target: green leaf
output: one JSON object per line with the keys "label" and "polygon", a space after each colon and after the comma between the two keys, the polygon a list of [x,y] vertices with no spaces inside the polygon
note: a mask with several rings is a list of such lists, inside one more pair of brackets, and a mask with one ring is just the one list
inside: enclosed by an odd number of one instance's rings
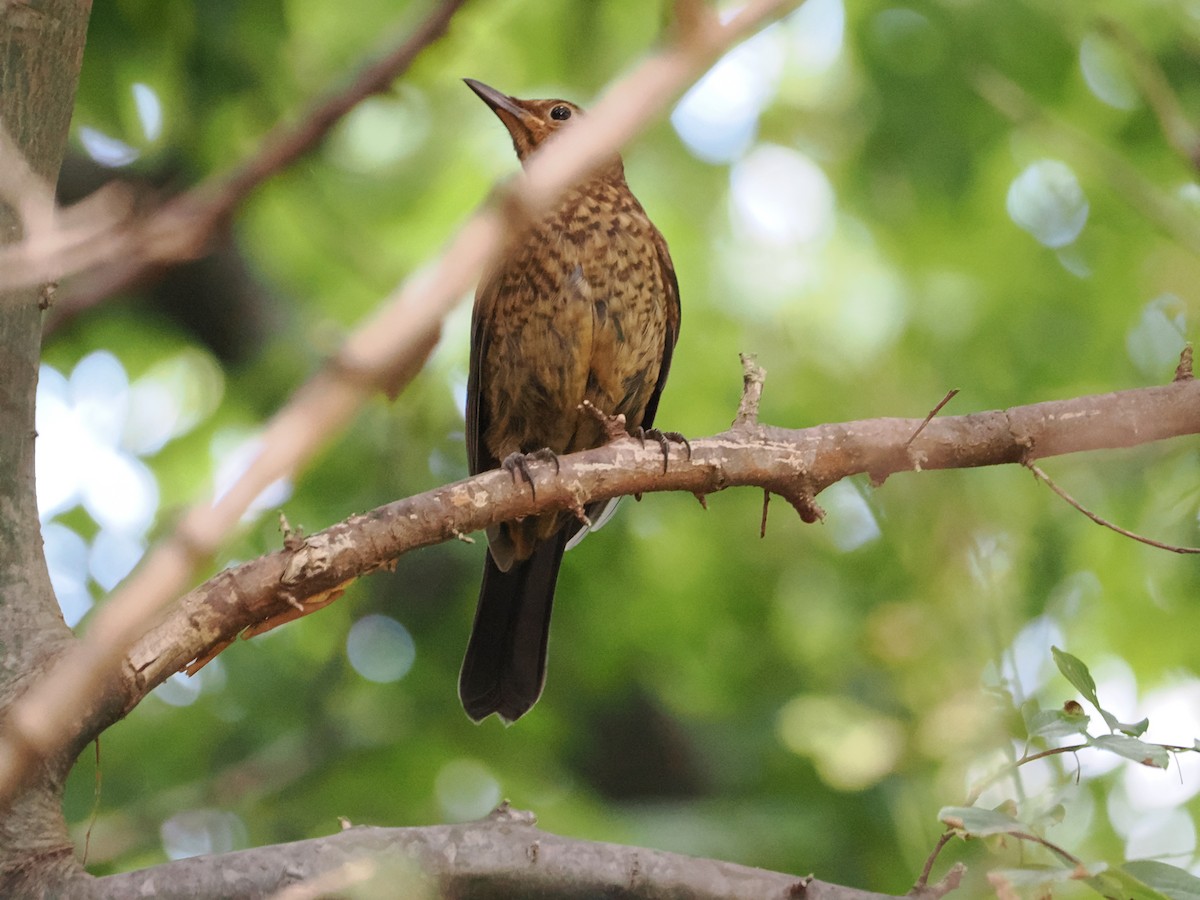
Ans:
{"label": "green leaf", "polygon": [[1109,868],[1087,880],[1088,884],[1098,893],[1113,900],[1172,900],[1169,894],[1162,893],[1130,872],[1127,866]]}
{"label": "green leaf", "polygon": [[1135,738],[1124,735],[1110,734],[1093,738],[1088,742],[1094,747],[1114,753],[1148,766],[1166,769],[1169,763],[1169,754],[1163,747],[1147,743]]}
{"label": "green leaf", "polygon": [[1183,869],[1155,860],[1139,860],[1125,863],[1121,868],[1145,885],[1174,900],[1200,900],[1200,879]]}
{"label": "green leaf", "polygon": [[1081,734],[1086,735],[1086,729],[1090,719],[1085,713],[1070,713],[1061,709],[1050,710],[1040,710],[1029,719],[1026,723],[1030,737],[1056,738],[1074,734]]}
{"label": "green leaf", "polygon": [[1051,647],[1052,653],[1059,670],[1067,679],[1098,711],[1104,719],[1110,731],[1118,731],[1136,738],[1148,729],[1148,718],[1133,724],[1123,723],[1100,705],[1095,683],[1087,666],[1076,657],[1056,647]]}
{"label": "green leaf", "polygon": [[1117,728],[1125,734],[1134,737],[1140,737],[1148,729],[1149,723],[1148,718],[1144,718],[1140,721],[1132,724],[1117,723]]}
{"label": "green leaf", "polygon": [[1076,657],[1052,645],[1051,651],[1058,668],[1065,678],[1090,702],[1098,709],[1100,709],[1095,683],[1086,665]]}
{"label": "green leaf", "polygon": [[958,807],[950,806],[939,811],[939,820],[948,826],[974,837],[1028,831],[1027,826],[1018,820],[1000,811],[971,807]]}

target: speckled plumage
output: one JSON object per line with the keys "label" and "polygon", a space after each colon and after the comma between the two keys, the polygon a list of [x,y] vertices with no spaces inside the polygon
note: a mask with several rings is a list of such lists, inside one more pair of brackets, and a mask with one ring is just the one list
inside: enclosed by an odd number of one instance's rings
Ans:
{"label": "speckled plumage", "polygon": [[[467,445],[471,473],[497,468],[510,454],[548,449],[559,455],[604,444],[604,426],[579,406],[586,400],[608,415],[624,414],[629,431],[651,427],[678,333],[680,313],[678,287],[666,243],[627,186],[620,158],[615,158],[591,179],[568,192],[560,203],[514,243],[480,285],[474,309],[467,407]],[[489,548],[475,625],[460,678],[460,695],[469,715],[477,721],[494,711],[510,722],[528,710],[539,696],[544,676],[549,616],[559,561],[568,538],[580,529],[571,512],[512,521],[489,530]],[[555,129],[579,114],[578,108],[561,100],[519,101],[467,80],[507,126],[519,156],[524,162]]]}

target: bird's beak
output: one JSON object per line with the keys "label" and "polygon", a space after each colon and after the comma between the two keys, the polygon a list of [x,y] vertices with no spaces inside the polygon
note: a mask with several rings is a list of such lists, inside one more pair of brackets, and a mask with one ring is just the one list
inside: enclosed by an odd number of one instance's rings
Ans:
{"label": "bird's beak", "polygon": [[470,78],[463,78],[464,82],[503,120],[502,112],[522,121],[530,114],[515,99],[477,80]]}
{"label": "bird's beak", "polygon": [[493,111],[506,127],[522,160],[539,144],[546,134],[546,129],[534,111],[529,109],[520,101],[474,79],[464,78],[465,82]]}

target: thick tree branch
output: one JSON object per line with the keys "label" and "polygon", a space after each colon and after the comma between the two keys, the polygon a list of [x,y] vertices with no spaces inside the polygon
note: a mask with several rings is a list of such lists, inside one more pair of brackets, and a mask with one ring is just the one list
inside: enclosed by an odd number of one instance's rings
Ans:
{"label": "thick tree branch", "polygon": [[353,889],[385,888],[384,894],[396,895],[398,883],[410,886],[405,895],[419,896],[422,885],[434,896],[485,898],[535,897],[576,898],[615,896],[634,898],[694,898],[698,900],[884,900],[885,895],[829,884],[815,879],[648,849],[568,839],[536,829],[532,816],[502,808],[486,819],[459,825],[406,828],[355,827],[327,837],[209,857],[198,857],[97,880],[92,898],[125,898],[152,895],[160,900],[273,895],[292,900],[354,893]]}
{"label": "thick tree branch", "polygon": [[[354,516],[277,552],[223,572],[191,592],[129,651],[120,684],[121,696],[110,699],[108,710],[131,709],[155,686],[247,629],[302,606],[315,610],[353,579],[388,565],[398,556],[512,518],[551,510],[581,507],[589,501],[627,494],[677,490],[703,495],[736,486],[756,486],[785,497],[807,519],[817,493],[844,477],[867,472],[878,482],[897,472],[970,467],[1022,462],[1080,451],[1128,447],[1176,436],[1200,433],[1200,382],[1186,380],[1159,386],[930,420],[911,443],[921,419],[887,418],[824,425],[796,430],[740,423],[724,433],[691,442],[691,452],[673,445],[668,470],[663,472],[661,447],[631,439],[560,458],[557,476],[553,463],[531,462],[529,468],[537,484],[537,496],[503,469],[489,472]],[[748,391],[757,391],[760,380],[747,377]]]}
{"label": "thick tree branch", "polygon": [[0,805],[9,799],[27,769],[58,749],[105,714],[99,709],[99,695],[117,671],[128,647],[142,634],[156,612],[185,589],[201,563],[210,558],[262,490],[280,478],[290,477],[345,426],[376,386],[396,391],[410,380],[437,337],[441,319],[467,293],[481,271],[501,250],[504,237],[543,209],[636,134],[732,44],[795,4],[797,0],[754,0],[723,24],[712,13],[688,28],[675,45],[651,57],[608,91],[590,114],[553,141],[506,193],[509,202],[476,213],[431,267],[407,280],[379,312],[351,335],[334,361],[303,387],[266,427],[260,450],[238,482],[217,500],[192,507],[172,536],[151,551],[137,571],[97,614],[83,640],[11,711],[0,735]]}

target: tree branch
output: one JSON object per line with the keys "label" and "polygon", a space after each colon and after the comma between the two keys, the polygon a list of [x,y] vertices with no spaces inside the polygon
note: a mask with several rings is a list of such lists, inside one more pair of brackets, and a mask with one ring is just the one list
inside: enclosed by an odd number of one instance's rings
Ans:
{"label": "tree branch", "polygon": [[802,897],[808,900],[884,900],[885,895],[843,887],[803,877],[654,850],[564,838],[538,829],[531,814],[515,812],[504,806],[485,819],[467,824],[413,828],[355,827],[327,837],[214,856],[198,857],[96,880],[94,898],[100,900],[153,895],[161,900],[240,896],[266,896],[282,888],[279,897],[294,900],[345,893],[352,888],[387,887],[386,894],[395,895],[398,883],[408,885],[415,897],[423,883],[431,896],[474,897],[551,896],[565,900],[603,896],[642,898],[690,897],[699,900],[782,900]]}
{"label": "tree branch", "polygon": [[[502,470],[491,471],[359,514],[273,553],[225,571],[183,597],[177,606],[129,651],[120,682],[120,697],[112,697],[106,708],[129,710],[162,681],[224,646],[245,630],[301,607],[314,611],[356,578],[387,566],[399,555],[518,517],[583,506],[591,501],[639,492],[684,491],[702,495],[737,486],[756,486],[786,497],[803,517],[815,507],[814,496],[844,477],[867,472],[879,482],[897,472],[999,465],[1088,450],[1121,448],[1200,432],[1200,382],[1189,380],[1166,385],[930,420],[914,441],[910,439],[922,419],[889,418],[830,424],[796,430],[736,422],[728,432],[691,442],[691,452],[673,445],[667,472],[663,471],[662,448],[629,438],[596,449],[560,457],[557,464],[530,461],[529,469],[538,486],[535,499],[526,484]],[[747,391],[758,391],[761,381],[747,378]],[[97,733],[110,722],[95,722]]]}

